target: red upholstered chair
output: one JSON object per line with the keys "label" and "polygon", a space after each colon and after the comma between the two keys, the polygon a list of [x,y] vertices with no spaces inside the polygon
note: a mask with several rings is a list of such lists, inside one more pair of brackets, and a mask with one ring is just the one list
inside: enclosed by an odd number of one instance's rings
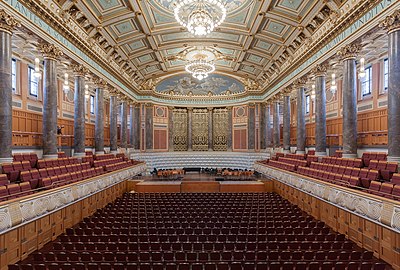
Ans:
{"label": "red upholstered chair", "polygon": [[3,201],[8,200],[8,196],[9,196],[8,190],[6,186],[0,186],[0,201]]}
{"label": "red upholstered chair", "polygon": [[380,191],[384,197],[392,198],[392,194],[391,196],[394,186],[394,184],[388,183],[382,183],[382,185]]}
{"label": "red upholstered chair", "polygon": [[396,162],[387,162],[386,167],[385,169],[381,169],[381,171],[380,172],[383,180],[388,181],[391,179],[394,173],[397,173],[398,169],[398,163]]}
{"label": "red upholstered chair", "polygon": [[363,166],[363,160],[361,159],[354,159],[353,164],[354,167],[358,168],[362,168]]}
{"label": "red upholstered chair", "polygon": [[368,168],[371,169],[376,169],[378,168],[378,164],[379,164],[378,160],[370,160],[369,163]]}
{"label": "red upholstered chair", "polygon": [[20,183],[21,196],[29,195],[33,193],[33,190],[32,192],[30,182],[22,182],[24,183]]}
{"label": "red upholstered chair", "polygon": [[391,179],[391,182],[394,184],[399,184],[400,186],[400,173],[394,173]]}
{"label": "red upholstered chair", "polygon": [[21,161],[22,169],[23,170],[30,170],[32,168],[30,162],[28,161]]}
{"label": "red upholstered chair", "polygon": [[23,157],[22,153],[16,153],[14,154],[13,155],[13,161],[23,161],[24,160]]}
{"label": "red upholstered chair", "polygon": [[381,161],[386,161],[387,159],[387,154],[385,153],[377,153],[376,155],[376,159],[380,161],[383,160]]}
{"label": "red upholstered chair", "polygon": [[393,188],[392,195],[393,199],[398,200],[400,201],[400,186],[398,183],[396,186],[395,184]]}
{"label": "red upholstered chair", "polygon": [[8,179],[6,174],[0,174],[0,186],[2,186],[6,185],[10,183]]}
{"label": "red upholstered chair", "polygon": [[15,170],[12,163],[5,163],[3,164],[2,165],[2,172],[3,174],[7,174],[7,176],[11,183],[17,180],[19,176],[19,171],[15,171]]}
{"label": "red upholstered chair", "polygon": [[376,195],[380,195],[380,191],[382,184],[381,182],[375,181],[371,181],[370,184],[368,191],[367,189],[368,193]]}
{"label": "red upholstered chair", "polygon": [[21,192],[20,185],[18,184],[10,184],[8,185],[7,186],[8,192],[10,196],[9,195],[9,199],[12,199],[17,197],[21,194],[18,194]]}

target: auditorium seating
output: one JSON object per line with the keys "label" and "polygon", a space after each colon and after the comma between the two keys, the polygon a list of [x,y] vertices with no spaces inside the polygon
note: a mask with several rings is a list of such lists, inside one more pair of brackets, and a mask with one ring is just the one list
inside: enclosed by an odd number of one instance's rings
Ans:
{"label": "auditorium seating", "polygon": [[[398,166],[397,162],[386,162],[386,154],[382,153],[364,153],[363,159],[356,159],[332,157],[322,157],[320,161],[318,157],[310,155],[305,156],[301,155],[287,154],[283,156],[281,153],[271,159],[260,161],[260,163],[265,164],[292,172],[294,172],[338,185],[364,190],[368,193],[396,200],[400,200],[398,192],[400,185],[400,174],[397,174]],[[369,165],[364,167],[364,162],[369,158],[367,162]]]}
{"label": "auditorium seating", "polygon": [[190,270],[227,269],[274,269],[278,270],[301,269],[331,269],[370,269],[383,270],[386,265],[374,258],[372,252],[360,249],[343,235],[332,232],[322,221],[317,221],[275,193],[157,193],[137,194],[128,193],[84,220],[41,250],[35,252],[22,262],[10,266],[9,270],[18,269],[184,269]]}
{"label": "auditorium seating", "polygon": [[28,161],[31,165],[32,168],[36,166],[36,162],[38,161],[38,157],[36,153],[17,153],[13,154],[13,161],[17,161],[21,162],[22,161]]}
{"label": "auditorium seating", "polygon": [[[85,156],[90,158],[92,162],[86,162],[83,158],[81,162],[77,158],[71,157],[63,157],[55,159],[35,160],[35,168],[32,168],[30,162],[26,160],[3,164],[2,169],[3,174],[0,174],[0,201],[3,201],[31,194],[36,191],[44,190],[72,183],[131,166],[139,164],[141,161],[132,160],[128,160],[123,153],[118,158],[112,155]],[[15,154],[13,160],[21,160],[25,155],[27,159],[32,156],[32,160],[38,156],[30,154],[23,155],[21,154]],[[102,165],[93,166],[95,157]]]}

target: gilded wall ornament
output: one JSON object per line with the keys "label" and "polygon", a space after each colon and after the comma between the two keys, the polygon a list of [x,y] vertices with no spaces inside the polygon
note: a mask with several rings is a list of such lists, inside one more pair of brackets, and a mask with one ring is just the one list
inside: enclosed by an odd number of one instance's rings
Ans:
{"label": "gilded wall ornament", "polygon": [[311,71],[314,75],[315,76],[326,76],[327,69],[327,65],[325,64],[318,64],[312,68]]}
{"label": "gilded wall ornament", "polygon": [[75,76],[85,76],[89,70],[84,65],[80,64],[74,64],[72,67],[73,71]]}
{"label": "gilded wall ornament", "polygon": [[63,57],[63,53],[61,49],[53,44],[45,43],[43,43],[39,45],[40,50],[46,60],[47,59],[58,60],[62,55]]}
{"label": "gilded wall ornament", "polygon": [[337,55],[343,60],[351,59],[355,59],[360,51],[362,47],[361,46],[360,44],[350,44],[343,47],[338,50]]}
{"label": "gilded wall ornament", "polygon": [[388,16],[383,20],[379,23],[379,26],[387,30],[388,34],[389,33],[400,30],[400,10],[396,10],[394,13]]}
{"label": "gilded wall ornament", "polygon": [[21,27],[21,25],[19,21],[17,20],[12,16],[8,14],[7,13],[4,9],[1,9],[0,12],[0,31],[2,31],[12,34],[13,30],[17,27]]}

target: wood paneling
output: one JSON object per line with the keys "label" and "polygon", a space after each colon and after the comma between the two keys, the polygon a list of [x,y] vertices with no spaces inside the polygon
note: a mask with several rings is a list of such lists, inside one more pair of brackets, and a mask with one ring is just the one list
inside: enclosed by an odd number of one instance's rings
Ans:
{"label": "wood paneling", "polygon": [[[25,258],[31,253],[38,249],[42,248],[45,244],[53,240],[68,228],[72,227],[83,219],[85,215],[93,214],[97,209],[104,206],[123,194],[126,190],[126,181],[125,181],[93,195],[81,201],[75,203],[67,207],[11,231],[0,235],[0,270],[7,270],[7,265],[15,263]],[[83,205],[85,205],[82,211]]]}

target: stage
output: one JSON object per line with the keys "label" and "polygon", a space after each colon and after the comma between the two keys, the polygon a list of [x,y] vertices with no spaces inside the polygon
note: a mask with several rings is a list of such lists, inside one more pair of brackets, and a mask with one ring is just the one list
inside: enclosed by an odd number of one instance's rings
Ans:
{"label": "stage", "polygon": [[182,174],[182,179],[176,180],[163,180],[156,177],[144,177],[138,180],[132,180],[128,181],[128,190],[139,192],[272,192],[272,181],[264,179],[256,180],[242,180],[238,179],[233,181],[229,180],[218,181],[215,179],[222,176],[202,173],[188,173],[183,175]]}

